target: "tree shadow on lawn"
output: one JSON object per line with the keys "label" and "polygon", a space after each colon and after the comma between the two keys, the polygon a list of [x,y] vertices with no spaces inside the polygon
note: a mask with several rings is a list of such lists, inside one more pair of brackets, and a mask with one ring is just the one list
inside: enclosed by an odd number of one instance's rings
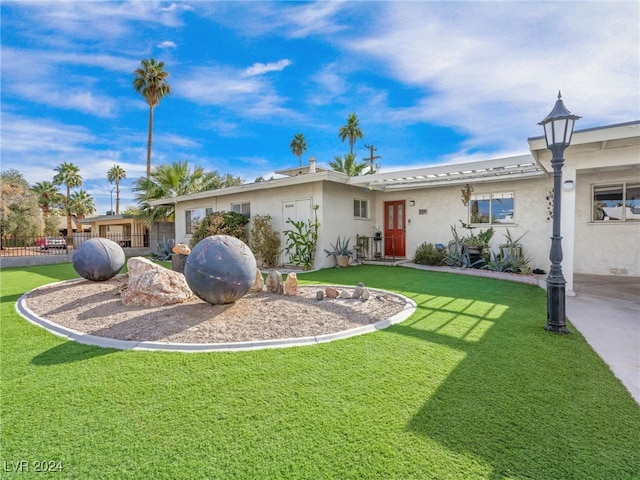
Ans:
{"label": "tree shadow on lawn", "polygon": [[119,352],[119,350],[107,348],[103,348],[90,345],[81,344],[73,341],[66,341],[39,354],[32,359],[31,364],[38,366],[49,366],[79,362]]}
{"label": "tree shadow on lawn", "polygon": [[[578,332],[565,336],[546,332],[543,328],[546,322],[546,301],[544,292],[535,288],[514,286],[515,296],[504,296],[505,290],[466,291],[457,298],[433,296],[422,297],[415,314],[408,320],[387,330],[388,334],[399,334],[464,352],[464,357],[407,425],[408,429],[435,440],[455,452],[478,457],[492,467],[492,478],[580,479],[587,478],[630,478],[640,467],[639,443],[637,433],[640,421],[633,408],[612,414],[611,404],[631,404],[623,388]],[[620,466],[618,471],[611,471],[612,465]]]}

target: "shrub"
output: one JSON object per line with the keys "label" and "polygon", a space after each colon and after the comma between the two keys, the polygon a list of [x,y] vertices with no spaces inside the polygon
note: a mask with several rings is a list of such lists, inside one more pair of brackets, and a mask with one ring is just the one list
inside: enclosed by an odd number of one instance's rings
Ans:
{"label": "shrub", "polygon": [[289,260],[295,265],[302,265],[305,271],[310,270],[313,266],[315,258],[318,235],[320,224],[317,217],[317,211],[320,205],[314,205],[312,208],[314,212],[314,220],[309,219],[306,223],[302,221],[295,221],[290,218],[287,219],[286,223],[292,225],[293,229],[282,232],[286,238],[285,250],[290,255]]}
{"label": "shrub", "polygon": [[247,231],[246,226],[249,221],[247,217],[241,214],[233,212],[213,212],[203,218],[203,219],[194,231],[190,243],[192,249],[198,242],[207,237],[213,235],[227,235],[235,237],[247,243]]}
{"label": "shrub", "polygon": [[419,264],[437,266],[443,266],[447,257],[447,252],[444,248],[435,246],[434,244],[425,242],[417,248],[414,258],[414,262]]}
{"label": "shrub", "polygon": [[255,215],[253,218],[253,226],[251,232],[251,249],[254,254],[262,263],[268,267],[272,267],[277,265],[281,246],[281,242],[279,232],[274,231],[271,224],[271,215]]}

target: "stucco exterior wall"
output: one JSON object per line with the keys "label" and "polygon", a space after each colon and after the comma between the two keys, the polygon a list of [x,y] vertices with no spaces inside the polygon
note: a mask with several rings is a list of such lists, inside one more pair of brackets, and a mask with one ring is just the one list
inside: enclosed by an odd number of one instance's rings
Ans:
{"label": "stucco exterior wall", "polygon": [[637,172],[627,170],[622,172],[603,172],[578,174],[576,184],[575,258],[574,268],[576,273],[583,273],[609,275],[640,276],[640,221],[632,221],[620,222],[613,221],[603,222],[592,222],[591,217],[591,197],[593,184],[611,183],[636,181],[640,183],[640,177]]}
{"label": "stucco exterior wall", "polygon": [[[406,248],[407,258],[413,258],[416,250],[423,242],[447,245],[452,238],[451,225],[455,225],[459,235],[463,236],[466,232],[459,221],[469,222],[468,207],[463,204],[461,194],[461,185],[456,185],[397,192],[377,193],[375,203],[376,212],[383,212],[384,201],[407,200]],[[516,238],[525,234],[521,241],[525,255],[529,256],[533,267],[547,269],[552,225],[548,217],[547,189],[551,187],[552,181],[548,176],[507,182],[485,182],[472,185],[474,190],[472,195],[488,193],[514,192],[515,200],[515,223],[506,225],[494,224],[495,234],[490,244],[492,249],[497,251],[508,229],[512,237]],[[380,215],[376,220],[381,226],[384,222],[384,216]],[[481,226],[475,232],[488,228]],[[415,205],[411,206],[409,201],[414,201]]]}
{"label": "stucco exterior wall", "polygon": [[[329,249],[331,244],[335,244],[338,236],[342,239],[350,238],[349,246],[352,250],[356,243],[356,235],[373,236],[374,232],[372,228],[375,220],[375,210],[373,204],[374,195],[370,192],[361,187],[352,186],[328,182],[324,182],[322,186],[324,194],[324,200],[319,211],[319,217],[321,225],[316,260],[316,268],[324,268],[334,266],[334,259],[327,256],[324,250]],[[367,200],[369,204],[369,219],[355,218],[353,204],[355,199]]]}
{"label": "stucco exterior wall", "polygon": [[[231,211],[232,204],[241,203],[250,203],[250,211],[251,217],[258,215],[270,215],[272,227],[281,234],[282,249],[285,245],[284,230],[291,228],[283,214],[283,202],[288,202],[302,200],[309,200],[311,205],[316,204],[322,204],[322,186],[321,182],[304,184],[241,192],[215,197],[186,201],[178,204],[175,215],[175,232],[176,242],[189,244],[191,240],[191,234],[186,234],[186,210],[210,208],[214,211]],[[249,228],[249,242],[252,223],[250,219]]]}

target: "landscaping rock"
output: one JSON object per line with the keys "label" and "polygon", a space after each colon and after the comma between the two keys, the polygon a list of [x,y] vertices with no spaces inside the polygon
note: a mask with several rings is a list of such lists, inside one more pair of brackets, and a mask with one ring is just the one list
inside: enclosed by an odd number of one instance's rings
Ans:
{"label": "landscaping rock", "polygon": [[191,253],[191,249],[187,245],[182,243],[177,243],[172,249],[172,250],[174,254],[183,255],[188,255]]}
{"label": "landscaping rock", "polygon": [[316,300],[320,301],[324,299],[324,293],[323,291],[319,291],[317,292],[316,293]]}
{"label": "landscaping rock", "polygon": [[363,288],[364,287],[359,284],[358,285],[354,290],[353,294],[352,294],[351,298],[356,299],[360,299],[362,296]]}
{"label": "landscaping rock", "polygon": [[370,292],[367,288],[363,288],[361,298],[362,301],[366,301],[368,300],[370,296]]}
{"label": "landscaping rock", "polygon": [[127,286],[121,293],[121,300],[124,305],[135,306],[154,307],[181,303],[193,297],[193,293],[187,284],[184,275],[156,264],[145,258],[139,257],[132,257],[127,263],[129,279]]}
{"label": "landscaping rock", "polygon": [[290,272],[287,276],[285,281],[284,288],[284,294],[290,296],[296,296],[298,293],[298,285],[297,276],[295,272]]}
{"label": "landscaping rock", "polygon": [[258,269],[256,269],[256,274],[254,282],[250,290],[252,292],[259,292],[263,290],[264,286],[264,280],[261,271]]}
{"label": "landscaping rock", "polygon": [[282,279],[282,276],[280,272],[276,270],[273,270],[268,273],[266,286],[267,292],[276,294],[281,295],[284,291]]}
{"label": "landscaping rock", "polygon": [[350,292],[345,291],[341,291],[339,295],[341,299],[349,299],[351,298],[351,294],[348,293]]}
{"label": "landscaping rock", "polygon": [[325,294],[327,298],[338,298],[339,294],[339,293],[335,288],[331,287],[326,287],[325,290]]}

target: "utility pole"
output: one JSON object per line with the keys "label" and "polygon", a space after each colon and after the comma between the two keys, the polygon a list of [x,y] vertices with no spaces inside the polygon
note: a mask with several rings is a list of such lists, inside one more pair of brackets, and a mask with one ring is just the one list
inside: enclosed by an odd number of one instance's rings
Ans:
{"label": "utility pole", "polygon": [[380,156],[374,156],[374,153],[377,149],[372,145],[366,145],[365,143],[365,148],[368,148],[370,151],[370,157],[366,158],[364,158],[364,160],[368,160],[370,163],[370,173],[375,173],[374,164],[374,160],[383,158]]}

